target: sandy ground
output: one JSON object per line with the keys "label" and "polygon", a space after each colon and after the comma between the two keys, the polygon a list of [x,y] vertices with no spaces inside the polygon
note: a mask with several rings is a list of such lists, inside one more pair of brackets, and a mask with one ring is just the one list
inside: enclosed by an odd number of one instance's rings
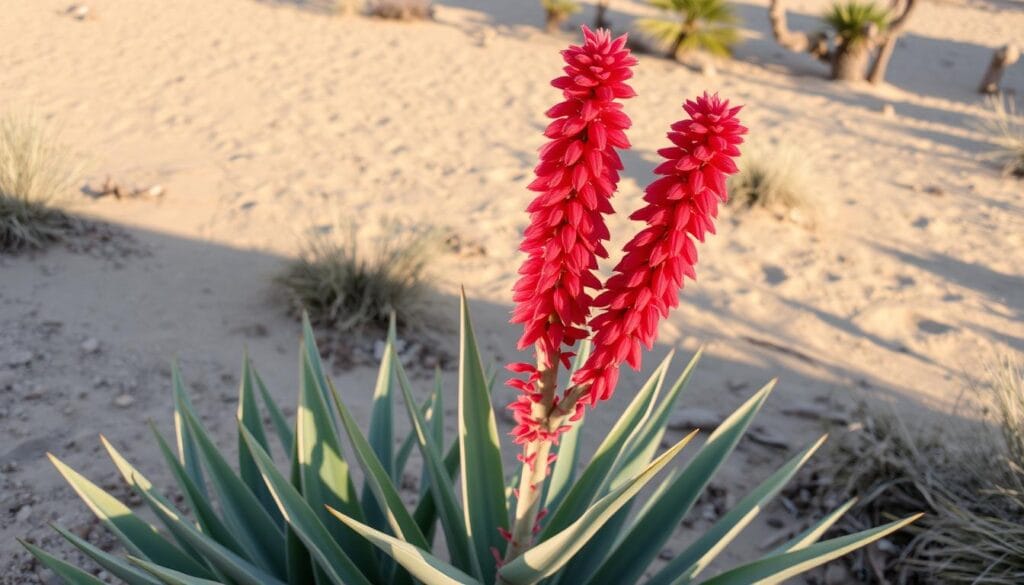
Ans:
{"label": "sandy ground", "polygon": [[[75,193],[71,209],[114,224],[125,235],[78,252],[60,248],[0,261],[0,583],[35,583],[37,570],[13,539],[27,536],[65,552],[45,523],[57,521],[101,541],[108,539],[42,456],[50,450],[116,493],[124,493],[95,438],[102,431],[150,474],[163,478],[144,420],[151,418],[169,432],[169,359],[180,358],[198,408],[219,437],[233,442],[235,373],[245,345],[283,405],[294,400],[297,327],[273,293],[270,279],[297,250],[308,227],[357,222],[367,237],[381,236],[381,219],[438,228],[484,247],[483,256],[440,252],[432,266],[439,314],[455,315],[455,293],[466,285],[482,344],[495,365],[514,358],[515,329],[505,326],[530,175],[546,110],[558,97],[547,81],[559,71],[558,51],[571,38],[542,35],[538,6],[527,0],[456,0],[439,2],[436,22],[405,24],[329,16],[303,2],[92,0],[92,18],[81,21],[62,15],[66,1],[0,1],[0,107],[42,114],[62,129],[62,138],[88,161],[88,181],[164,186],[162,198],[90,200]],[[628,110],[635,123],[616,208],[634,210],[682,100],[708,87],[745,104],[744,120],[760,143],[784,142],[806,154],[813,170],[814,224],[726,210],[717,236],[701,248],[700,281],[687,287],[682,307],[664,323],[653,361],[673,347],[686,357],[704,343],[709,352],[684,403],[723,415],[773,375],[782,382],[759,422],[762,432],[795,449],[816,438],[824,423],[790,414],[806,404],[846,413],[864,397],[892,403],[913,423],[928,424],[930,411],[948,408],[994,355],[1024,351],[1024,184],[1001,177],[980,159],[989,146],[975,126],[985,111],[973,90],[993,48],[1024,31],[1024,5],[1013,1],[928,2],[901,41],[883,88],[847,87],[824,81],[824,66],[776,47],[767,31],[764,0],[735,4],[747,27],[736,59],[702,73],[652,57],[641,57]],[[736,499],[784,459],[786,451],[746,441],[717,482]],[[802,524],[779,508],[765,515],[720,561],[722,567],[757,553],[779,533]],[[374,370],[360,367],[335,375],[358,415],[368,414]],[[615,400],[596,411],[587,436],[592,446],[640,380],[627,375]],[[792,5],[791,27],[811,28],[825,3],[802,1]],[[620,27],[647,10],[637,3],[615,0],[611,18]],[[624,212],[611,223],[616,245],[632,233]],[[1024,66],[1008,72],[1004,86],[1024,92]],[[693,538],[693,528],[681,527],[668,552]]]}

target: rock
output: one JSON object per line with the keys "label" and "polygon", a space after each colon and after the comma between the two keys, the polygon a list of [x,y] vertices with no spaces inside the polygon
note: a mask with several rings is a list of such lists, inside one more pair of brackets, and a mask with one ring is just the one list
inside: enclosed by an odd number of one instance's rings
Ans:
{"label": "rock", "polygon": [[848,568],[841,562],[830,563],[826,568],[824,580],[825,585],[845,585],[856,582]]}
{"label": "rock", "polygon": [[114,399],[114,404],[121,408],[127,408],[131,406],[135,403],[135,398],[130,394],[121,394]]}
{"label": "rock", "polygon": [[94,337],[89,337],[81,343],[80,347],[83,352],[87,354],[92,354],[98,352],[100,348],[100,342]]}
{"label": "rock", "polygon": [[0,370],[0,391],[12,388],[15,383],[17,377],[16,373],[10,370]]}
{"label": "rock", "polygon": [[762,428],[751,428],[746,435],[751,441],[764,446],[777,449],[784,450],[790,449],[790,444],[786,440],[774,435]]}
{"label": "rock", "polygon": [[13,350],[4,357],[4,364],[10,367],[16,367],[30,364],[35,357],[33,352],[25,350]]}
{"label": "rock", "polygon": [[668,428],[675,430],[680,430],[689,431],[695,429],[699,429],[706,432],[716,429],[724,418],[717,413],[708,409],[694,408],[688,408],[683,410],[678,411],[671,416],[667,424]]}
{"label": "rock", "polygon": [[839,412],[835,409],[823,405],[805,404],[785,408],[781,411],[787,415],[805,419],[829,422],[840,425],[845,425],[849,422],[845,414]]}
{"label": "rock", "polygon": [[28,521],[31,515],[33,510],[31,505],[25,505],[20,508],[16,514],[15,518],[17,522],[23,523]]}

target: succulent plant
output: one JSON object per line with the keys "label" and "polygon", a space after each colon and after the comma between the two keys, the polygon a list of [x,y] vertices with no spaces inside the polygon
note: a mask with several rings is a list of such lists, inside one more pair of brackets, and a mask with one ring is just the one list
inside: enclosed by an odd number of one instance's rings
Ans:
{"label": "succulent plant", "polygon": [[[628,244],[612,275],[603,284],[593,272],[609,237],[604,222],[622,165],[615,149],[629,148],[625,133],[630,123],[617,100],[635,95],[627,84],[633,64],[624,39],[584,29],[585,43],[563,52],[566,75],[552,81],[565,99],[547,112],[553,119],[531,189],[537,192],[522,248],[527,254],[516,285],[514,322],[524,326],[519,348],[533,347],[537,364],[511,363],[509,385],[521,391],[510,407],[517,423],[511,434],[521,451],[518,471],[504,469],[491,392],[494,378],[484,370],[464,295],[461,302],[456,437],[449,445],[444,438],[445,387],[438,381],[427,403],[417,404],[409,378],[396,356],[393,318],[379,371],[366,435],[327,374],[308,317],[303,319],[296,421],[290,426],[248,359],[244,359],[239,392],[237,472],[213,441],[190,402],[176,367],[172,377],[177,451],[157,432],[157,443],[191,513],[185,514],[103,438],[117,469],[164,527],[159,530],[92,482],[51,455],[58,470],[124,547],[127,557],[107,553],[59,526],[56,530],[109,573],[129,584],[348,585],[370,584],[569,585],[638,583],[740,440],[775,385],[769,382],[719,425],[684,467],[673,467],[639,509],[634,497],[664,471],[699,433],[696,429],[659,454],[669,419],[697,364],[699,352],[670,384],[668,356],[633,397],[581,470],[580,434],[587,410],[613,395],[623,363],[639,370],[643,346],[654,344],[658,322],[678,303],[684,277],[695,278],[696,243],[714,231],[714,220],[745,131],[728,101],[706,94],[683,105],[689,117],[672,125],[655,180],[646,188],[645,206],[630,216],[646,224]],[[854,534],[818,542],[849,506],[845,505],[763,558],[707,578],[709,566],[822,444],[824,436],[797,453],[645,582],[655,585],[775,583],[863,546],[914,521],[913,516]],[[100,583],[94,576],[26,543],[25,547],[66,580],[78,584]],[[412,451],[417,450],[423,463],[416,506],[407,509],[400,487]],[[395,435],[393,413],[399,394],[412,431],[400,441]],[[289,462],[274,461],[259,402]],[[364,482],[358,491],[352,467],[358,465]],[[443,533],[443,552],[435,550],[436,533]],[[560,365],[569,371],[559,392]]]}

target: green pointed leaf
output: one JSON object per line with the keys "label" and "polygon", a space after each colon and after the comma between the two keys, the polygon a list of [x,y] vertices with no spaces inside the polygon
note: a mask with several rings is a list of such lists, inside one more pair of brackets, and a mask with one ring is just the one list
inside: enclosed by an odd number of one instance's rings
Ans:
{"label": "green pointed leaf", "polygon": [[676,581],[681,577],[688,583],[708,567],[721,551],[733,541],[738,535],[757,515],[768,501],[773,498],[809,459],[825,440],[825,436],[796,455],[746,496],[710,528],[695,542],[673,559],[649,581],[649,585],[667,585]]}
{"label": "green pointed leaf", "polygon": [[166,440],[159,432],[154,424],[150,422],[151,429],[157,440],[158,446],[178,484],[180,490],[184,495],[186,501],[197,521],[201,531],[238,554],[244,554],[244,549],[231,532],[223,523],[214,510],[210,502],[205,499],[174,454]]}
{"label": "green pointed leaf", "polygon": [[209,575],[208,571],[174,544],[161,536],[155,528],[139,518],[126,506],[51,454],[47,455],[59,472],[106,527],[114,533],[131,554],[141,556],[163,565],[200,575]]}
{"label": "green pointed leaf", "polygon": [[128,484],[132,486],[171,533],[190,550],[195,551],[197,557],[205,558],[217,572],[232,579],[241,585],[266,585],[283,584],[279,579],[217,542],[196,530],[168,500],[154,490],[151,482],[128,462],[105,438],[101,436],[102,443]]}
{"label": "green pointed leaf", "polygon": [[[406,435],[395,454],[394,463],[394,469],[392,472],[392,478],[396,483],[400,482],[407,466],[409,457],[416,446],[416,436],[414,430],[410,430]],[[419,408],[424,415],[428,416],[430,411],[432,402],[429,396]]]}
{"label": "green pointed leaf", "polygon": [[102,581],[81,569],[52,556],[41,549],[23,540],[19,539],[17,541],[45,566],[56,574],[70,585],[105,585]]}
{"label": "green pointed leaf", "polygon": [[[447,481],[437,481],[430,484],[429,490],[440,516],[446,542],[454,565],[478,577],[481,570],[474,548],[469,540],[452,484]],[[419,448],[424,461],[424,465],[433,477],[447,477],[435,435],[431,433],[420,412],[416,409],[409,382],[402,366],[397,364],[397,375],[412,426],[417,436]],[[428,544],[420,548],[430,548]]]}
{"label": "green pointed leaf", "polygon": [[[576,476],[576,470],[579,460],[579,440],[585,417],[574,423],[561,437],[558,445],[552,448],[552,452],[557,456],[553,465],[549,480],[545,484],[546,494],[544,500],[546,509],[553,510],[557,508],[573,484]],[[568,376],[569,380],[588,358],[592,347],[589,340],[584,340],[579,347]]]}
{"label": "green pointed leaf", "polygon": [[339,438],[329,404],[329,397],[325,400],[325,391],[320,389],[315,367],[305,347],[301,352],[299,404],[296,415],[296,432],[295,437],[298,453],[301,492],[311,508],[336,541],[350,554],[357,565],[368,569],[376,566],[372,548],[358,535],[333,521],[326,511],[326,506],[332,506],[362,518],[362,510],[350,472],[349,465],[343,455]]}
{"label": "green pointed leaf", "polygon": [[[323,364],[308,315],[304,312],[302,318],[303,326],[303,341],[302,345],[306,357],[310,363],[314,377],[317,383],[317,387],[321,390],[323,399],[326,402],[330,400],[327,389],[327,377],[325,374]],[[331,421],[335,426],[335,434],[340,436],[340,431],[333,420]]]}
{"label": "green pointed leaf", "polygon": [[285,477],[277,470],[269,456],[262,450],[251,436],[243,429],[243,438],[251,449],[255,460],[283,516],[328,578],[335,585],[367,585],[371,583],[333,537],[307,502]]}
{"label": "green pointed leaf", "polygon": [[667,358],[652,374],[597,449],[580,477],[571,488],[542,531],[538,540],[542,541],[571,524],[596,498],[602,496],[602,487],[607,488],[608,478],[633,432],[640,427],[649,413],[668,364]]}
{"label": "green pointed leaf", "polygon": [[174,422],[179,460],[194,483],[203,495],[204,499],[209,499],[202,471],[200,459],[191,432],[181,416],[184,409],[193,410],[191,403],[185,390],[183,380],[178,362],[175,359],[172,363],[172,390],[175,401]]}
{"label": "green pointed leaf", "polygon": [[[379,366],[378,375],[374,391],[370,422],[367,438],[377,458],[396,483],[400,480],[392,475],[394,468],[393,444],[394,426],[392,417],[393,409],[394,380],[393,365],[397,360],[395,348],[395,317],[392,312],[384,351]],[[363,484],[361,499],[365,521],[372,526],[382,529],[388,524],[385,516],[373,495],[371,486],[368,482]]]}
{"label": "green pointed leaf", "polygon": [[553,574],[566,564],[611,517],[615,514],[629,501],[697,435],[696,430],[662,454],[638,474],[597,501],[569,526],[501,567],[499,571],[500,579],[509,585],[531,585]]}
{"label": "green pointed leaf", "polygon": [[274,400],[258,372],[253,368],[252,373],[258,390],[262,399],[263,403],[269,414],[271,422],[285,453],[291,452],[293,448],[294,436],[292,431],[283,413]]}
{"label": "green pointed leaf", "polygon": [[222,585],[216,581],[196,577],[155,564],[136,557],[129,557],[130,561],[156,577],[163,583],[167,585]]}
{"label": "green pointed leaf", "polygon": [[500,536],[499,528],[508,529],[508,515],[504,495],[504,481],[499,441],[494,413],[490,400],[490,391],[473,331],[467,301],[463,292],[461,299],[461,315],[459,383],[459,439],[461,462],[461,481],[463,492],[463,515],[467,531],[476,548],[476,556],[480,563],[484,582],[492,582],[495,574],[496,563],[491,553],[492,548],[504,551],[506,543]]}
{"label": "green pointed leaf", "polygon": [[283,574],[285,570],[284,535],[281,529],[262,506],[257,498],[233,470],[211,439],[190,405],[178,395],[182,418],[195,442],[196,448],[210,476],[210,484],[216,493],[225,524],[253,562],[274,574]]}
{"label": "green pointed leaf", "polygon": [[[431,534],[437,518],[437,509],[433,498],[422,498],[418,503],[413,516],[421,530],[426,535]],[[449,448],[444,459],[444,466],[450,481],[453,485],[456,479],[460,464],[460,455],[459,442],[455,441]]]}
{"label": "green pointed leaf", "polygon": [[649,507],[643,515],[637,518],[629,532],[609,555],[591,580],[592,583],[632,583],[637,581],[670,537],[679,523],[683,519],[718,469],[735,447],[770,393],[775,383],[773,379],[724,421],[708,439],[701,449],[659,501]]}
{"label": "green pointed leaf", "polygon": [[[433,438],[433,442],[437,447],[439,453],[445,443],[443,387],[440,370],[435,370],[434,390],[431,397],[429,410],[424,418],[427,423]],[[421,498],[427,494],[430,482],[429,466],[424,465],[421,471],[420,492]]]}
{"label": "green pointed leaf", "polygon": [[355,419],[342,401],[333,385],[327,381],[344,430],[349,438],[349,442],[366,477],[366,482],[386,519],[388,524],[397,536],[422,548],[430,547],[425,538],[420,531],[413,517],[408,513],[387,469],[377,457],[370,444],[363,435]]}
{"label": "green pointed leaf", "polygon": [[[245,427],[256,439],[264,450],[269,451],[262,420],[256,401],[255,390],[255,382],[249,357],[247,351],[243,361],[239,391],[237,418],[239,424]],[[283,521],[277,509],[247,448],[239,435],[238,442],[239,474],[245,484],[256,497],[264,508],[279,526],[283,528]]]}
{"label": "green pointed leaf", "polygon": [[[151,490],[152,486],[150,482],[135,469],[113,446],[101,433],[100,438],[102,444],[126,483],[145,499],[145,492]],[[182,549],[190,558],[195,559],[198,565],[203,566],[204,573],[189,572],[195,575],[214,577],[215,575],[209,572],[207,567],[201,562],[202,556],[191,544],[187,539],[182,539],[170,524],[167,515],[161,514],[161,510],[153,508],[157,517],[168,529],[170,533],[177,541]],[[161,498],[160,503],[170,506],[166,499]],[[151,508],[154,506],[147,500]]]}
{"label": "green pointed leaf", "polygon": [[771,585],[783,582],[787,579],[842,556],[897,531],[920,518],[922,513],[884,525],[853,534],[824,541],[795,551],[767,557],[758,561],[733,569],[703,582],[703,585],[748,585],[752,583]]}
{"label": "green pointed leaf", "polygon": [[348,526],[362,535],[392,558],[413,576],[425,585],[480,585],[479,581],[435,557],[428,552],[409,543],[376,530],[351,518],[336,510],[330,509],[331,513]]}
{"label": "green pointed leaf", "polygon": [[799,550],[817,542],[830,528],[856,504],[858,498],[852,498],[841,506],[771,553],[772,555]]}
{"label": "green pointed leaf", "polygon": [[[315,578],[312,559],[310,553],[292,525],[286,522],[286,553],[288,584],[293,585],[305,585],[313,582]],[[300,493],[301,487],[301,478],[300,465],[298,459],[297,442],[292,441],[290,482],[296,493]]]}
{"label": "green pointed leaf", "polygon": [[109,573],[123,581],[128,585],[159,585],[158,581],[132,566],[126,561],[98,548],[59,525],[51,525],[58,533]]}

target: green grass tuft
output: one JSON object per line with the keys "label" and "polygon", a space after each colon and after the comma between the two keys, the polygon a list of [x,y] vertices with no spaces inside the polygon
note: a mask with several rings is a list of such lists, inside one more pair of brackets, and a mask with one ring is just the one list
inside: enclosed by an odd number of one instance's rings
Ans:
{"label": "green grass tuft", "polygon": [[662,18],[646,18],[637,20],[637,26],[641,32],[668,51],[671,58],[676,58],[691,51],[703,51],[714,55],[727,56],[731,54],[731,49],[740,39],[736,26],[737,20],[731,7],[725,0],[650,0],[651,5],[663,11]]}
{"label": "green grass tuft", "polygon": [[822,18],[846,44],[851,44],[866,40],[869,31],[873,26],[880,32],[885,30],[890,22],[889,11],[872,1],[847,0],[849,1],[834,3]]}

